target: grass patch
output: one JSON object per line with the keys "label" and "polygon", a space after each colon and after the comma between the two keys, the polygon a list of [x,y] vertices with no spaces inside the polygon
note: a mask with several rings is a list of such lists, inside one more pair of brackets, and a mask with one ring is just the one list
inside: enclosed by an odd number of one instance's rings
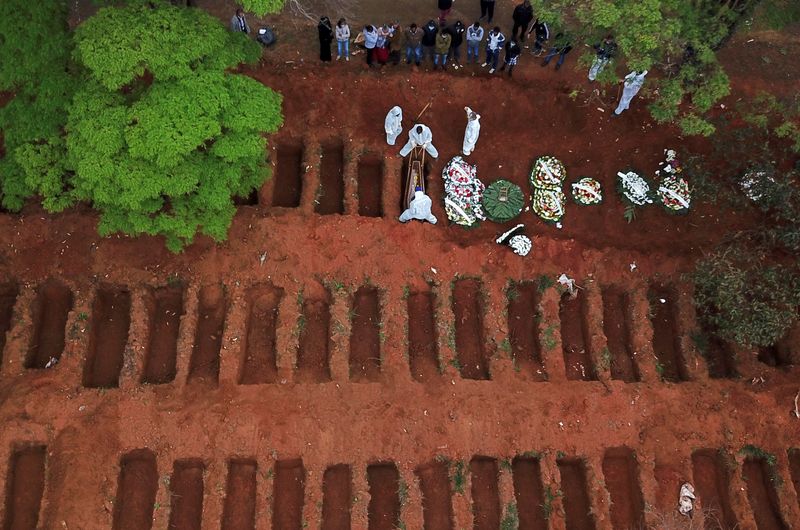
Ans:
{"label": "grass patch", "polygon": [[517,507],[515,503],[511,502],[506,506],[505,513],[500,525],[500,530],[517,530],[519,527],[519,519],[518,514]]}

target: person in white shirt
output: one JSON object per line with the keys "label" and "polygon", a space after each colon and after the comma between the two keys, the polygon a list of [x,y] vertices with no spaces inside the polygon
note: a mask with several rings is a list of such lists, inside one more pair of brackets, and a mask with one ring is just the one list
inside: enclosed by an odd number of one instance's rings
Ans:
{"label": "person in white shirt", "polygon": [[466,33],[467,49],[467,63],[471,62],[473,56],[476,63],[479,59],[479,48],[484,36],[484,30],[480,25],[477,21],[467,29]]}
{"label": "person in white shirt", "polygon": [[438,152],[432,143],[432,133],[429,127],[422,124],[415,124],[409,132],[409,140],[401,150],[399,154],[403,157],[407,156],[414,147],[423,147],[431,157],[438,158]]}
{"label": "person in white shirt", "polygon": [[346,61],[349,61],[349,41],[351,34],[350,29],[344,18],[341,18],[338,22],[335,29],[335,36],[337,43],[337,61],[344,57]]}
{"label": "person in white shirt", "polygon": [[470,155],[474,149],[480,133],[480,115],[476,113],[469,107],[465,107],[468,119],[463,142],[462,153],[466,156]]}
{"label": "person in white shirt", "polygon": [[641,88],[643,84],[648,71],[644,70],[643,72],[639,73],[635,71],[631,71],[624,79],[624,87],[620,101],[614,112],[615,115],[620,115],[623,111],[628,109],[631,101]]}
{"label": "person in white shirt", "polygon": [[385,122],[386,142],[391,146],[395,145],[396,139],[402,132],[402,110],[399,106],[395,106],[386,114]]}
{"label": "person in white shirt", "polygon": [[422,191],[420,187],[416,187],[415,190],[415,195],[409,204],[409,208],[404,211],[399,218],[399,221],[404,223],[414,219],[423,221],[427,221],[433,224],[437,224],[437,218],[431,213],[432,200]]}

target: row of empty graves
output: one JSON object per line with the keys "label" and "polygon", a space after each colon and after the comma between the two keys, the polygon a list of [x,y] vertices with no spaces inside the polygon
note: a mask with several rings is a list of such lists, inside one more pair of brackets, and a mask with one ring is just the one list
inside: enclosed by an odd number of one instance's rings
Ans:
{"label": "row of empty graves", "polygon": [[[324,530],[422,528],[429,530],[475,529],[566,530],[671,528],[780,530],[792,528],[800,514],[797,495],[800,487],[800,449],[766,457],[756,451],[732,457],[717,449],[697,449],[678,464],[650,460],[643,465],[628,447],[608,448],[594,460],[552,452],[533,452],[505,459],[479,455],[461,461],[439,456],[421,464],[399,467],[391,460],[306,468],[301,458],[260,461],[242,456],[219,462],[192,458],[166,461],[147,449],[132,450],[121,457],[110,519],[95,526],[120,530],[221,528],[225,530],[298,530],[317,527]],[[55,507],[66,499],[48,499],[48,459],[56,459],[41,445],[18,446],[11,457],[6,476],[5,529],[39,529],[52,500]],[[692,483],[696,499],[691,519],[677,514],[678,494],[682,483]]]}
{"label": "row of empty graves", "polygon": [[[259,191],[244,199],[238,200],[239,204],[260,205],[282,208],[298,209],[308,213],[314,212],[321,215],[340,214],[357,215],[369,217],[399,216],[402,210],[402,191],[399,176],[405,173],[405,161],[394,157],[384,158],[383,149],[370,150],[362,144],[344,143],[337,138],[320,143],[286,139],[277,141],[273,156],[274,177]],[[388,179],[388,186],[384,181],[384,175],[398,175],[397,179]]]}
{"label": "row of empty graves", "polygon": [[[11,282],[0,285],[0,352],[4,351],[3,374],[18,374],[30,369],[53,369],[62,364],[77,363],[86,387],[117,387],[122,382],[157,384],[198,381],[215,384],[221,379],[241,384],[288,382],[321,383],[332,381],[379,382],[386,373],[405,374],[420,382],[439,380],[442,376],[489,380],[494,372],[505,371],[530,381],[601,380],[682,382],[707,378],[748,377],[767,366],[785,366],[797,363],[800,330],[794,329],[778,344],[753,355],[697,332],[697,325],[689,295],[669,285],[643,285],[629,289],[588,283],[574,298],[538,281],[511,283],[498,291],[488,291],[478,278],[463,278],[421,290],[387,290],[368,284],[354,287],[314,284],[290,295],[272,284],[228,287],[218,284],[191,287],[178,283],[156,288],[101,285],[92,290],[76,291],[53,278],[28,289]],[[66,340],[76,342],[82,353],[62,359]],[[382,317],[388,304],[404,309],[385,322]]]}

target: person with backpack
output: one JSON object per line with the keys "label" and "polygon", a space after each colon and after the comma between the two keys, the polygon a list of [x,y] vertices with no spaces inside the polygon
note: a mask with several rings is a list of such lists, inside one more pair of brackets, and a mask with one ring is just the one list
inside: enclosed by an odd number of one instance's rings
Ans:
{"label": "person with backpack", "polygon": [[549,40],[549,29],[547,24],[543,21],[541,21],[537,18],[528,33],[534,33],[535,39],[533,52],[536,57],[540,56],[544,50],[543,46],[546,41]]}
{"label": "person with backpack", "polygon": [[441,31],[436,38],[434,61],[434,71],[439,64],[440,59],[441,61],[441,67],[443,71],[446,69],[446,64],[452,40],[452,37],[448,31]]}
{"label": "person with backpack", "polygon": [[519,41],[524,42],[526,34],[533,18],[533,9],[529,0],[524,0],[523,2],[516,6],[512,14],[513,26],[511,39],[517,42],[517,29],[520,32]]}
{"label": "person with backpack", "polygon": [[460,66],[460,47],[463,43],[465,28],[462,22],[458,20],[446,30],[451,36],[451,40],[449,56],[450,61],[454,69],[458,69]]}
{"label": "person with backpack", "polygon": [[419,66],[422,59],[422,42],[423,32],[417,27],[416,23],[412,23],[404,33],[406,54],[406,64],[410,64],[413,56],[416,66]]}
{"label": "person with backpack", "polygon": [[493,74],[496,69],[501,49],[502,50],[505,43],[505,37],[500,30],[499,26],[495,26],[489,33],[487,37],[486,60],[481,66],[482,67],[490,66],[489,74]]}
{"label": "person with backpack", "polygon": [[553,45],[541,65],[542,67],[546,67],[555,55],[560,55],[555,68],[558,71],[564,63],[566,55],[572,50],[571,39],[569,35],[564,33],[558,33],[554,39]]}
{"label": "person with backpack", "polygon": [[473,56],[476,63],[479,59],[479,48],[484,36],[484,30],[477,21],[466,30],[467,51],[467,63],[470,63]]}
{"label": "person with backpack", "polygon": [[517,64],[519,56],[521,53],[521,48],[515,39],[513,38],[507,42],[505,46],[505,54],[504,63],[499,70],[504,71],[508,65],[508,73],[509,77],[512,77],[512,73],[514,68]]}
{"label": "person with backpack", "polygon": [[423,35],[421,41],[423,49],[423,59],[429,57],[433,58],[435,50],[434,50],[436,43],[436,39],[439,29],[437,25],[433,20],[430,20],[423,28]]}
{"label": "person with backpack", "polygon": [[600,74],[605,67],[613,58],[615,56],[617,45],[611,34],[605,37],[603,41],[593,46],[596,51],[596,56],[590,69],[588,75],[589,81],[595,81],[596,77]]}
{"label": "person with backpack", "polygon": [[337,43],[337,61],[344,57],[346,61],[349,61],[349,48],[350,30],[344,18],[341,18],[337,23],[335,30],[335,36]]}

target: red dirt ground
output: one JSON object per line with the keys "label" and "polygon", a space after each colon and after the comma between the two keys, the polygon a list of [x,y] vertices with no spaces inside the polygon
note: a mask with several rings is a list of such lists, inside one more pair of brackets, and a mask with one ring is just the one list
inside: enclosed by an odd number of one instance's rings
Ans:
{"label": "red dirt ground", "polygon": [[[692,338],[698,327],[682,274],[727,231],[753,225],[753,215],[701,205],[682,218],[651,207],[629,225],[612,187],[616,171],[631,166],[652,174],[665,148],[708,146],[652,124],[640,99],[620,118],[610,119],[615,93],[587,103],[583,72],[542,70],[526,54],[513,80],[489,77],[478,69],[445,74],[396,68],[368,72],[358,61],[317,68],[311,44],[299,48],[305,63],[285,63],[303,38],[299,28],[247,73],[284,93],[286,126],[269,141],[275,177],[259,191],[257,205],[241,207],[224,245],[202,238],[180,255],[171,255],[158,238],[97,237],[96,216],[83,207],[52,216],[31,203],[19,214],[0,214],[0,285],[18,286],[12,304],[1,312],[0,330],[8,328],[0,373],[0,490],[7,493],[0,517],[7,528],[72,529],[169,527],[171,520],[195,528],[199,510],[203,529],[367,528],[424,528],[495,528],[517,503],[521,528],[618,528],[642,514],[641,502],[611,504],[621,495],[641,496],[648,525],[675,509],[680,482],[694,482],[700,507],[722,505],[725,527],[771,528],[800,522],[797,453],[800,423],[792,413],[799,368],[760,364],[755,353],[734,348],[735,370],[711,368]],[[483,114],[481,137],[471,158],[485,183],[502,176],[525,187],[532,160],[546,153],[562,158],[571,177],[594,175],[607,189],[605,205],[586,209],[570,203],[560,231],[525,212],[519,217],[535,240],[533,252],[523,259],[492,242],[505,227],[486,222],[471,231],[447,225],[442,205],[441,168],[462,144],[465,104]],[[386,109],[399,103],[409,122],[431,100],[425,117],[441,155],[430,166],[429,189],[440,224],[398,224],[402,163],[384,143],[382,125]],[[742,65],[759,66],[764,43],[730,58],[735,98],[767,83],[788,91],[798,78],[769,72],[755,80]],[[578,280],[580,305],[562,325],[560,292],[539,279],[563,273]],[[581,358],[596,381],[575,380],[563,354],[575,340],[580,333]],[[112,363],[113,376],[87,388],[82,375],[101,360]],[[748,443],[776,456],[774,468],[738,451]],[[607,289],[625,293],[624,304],[604,321]],[[664,343],[681,354],[666,368],[655,356]],[[787,343],[789,361],[800,363],[797,329]],[[651,285],[669,285],[664,304],[647,296]],[[452,494],[434,498],[443,481],[443,466],[448,470]],[[783,487],[772,489],[771,472],[783,478]],[[230,6],[222,1],[213,12],[226,17]],[[478,369],[465,372],[464,353]],[[517,283],[518,299],[509,295],[509,282]]]}

